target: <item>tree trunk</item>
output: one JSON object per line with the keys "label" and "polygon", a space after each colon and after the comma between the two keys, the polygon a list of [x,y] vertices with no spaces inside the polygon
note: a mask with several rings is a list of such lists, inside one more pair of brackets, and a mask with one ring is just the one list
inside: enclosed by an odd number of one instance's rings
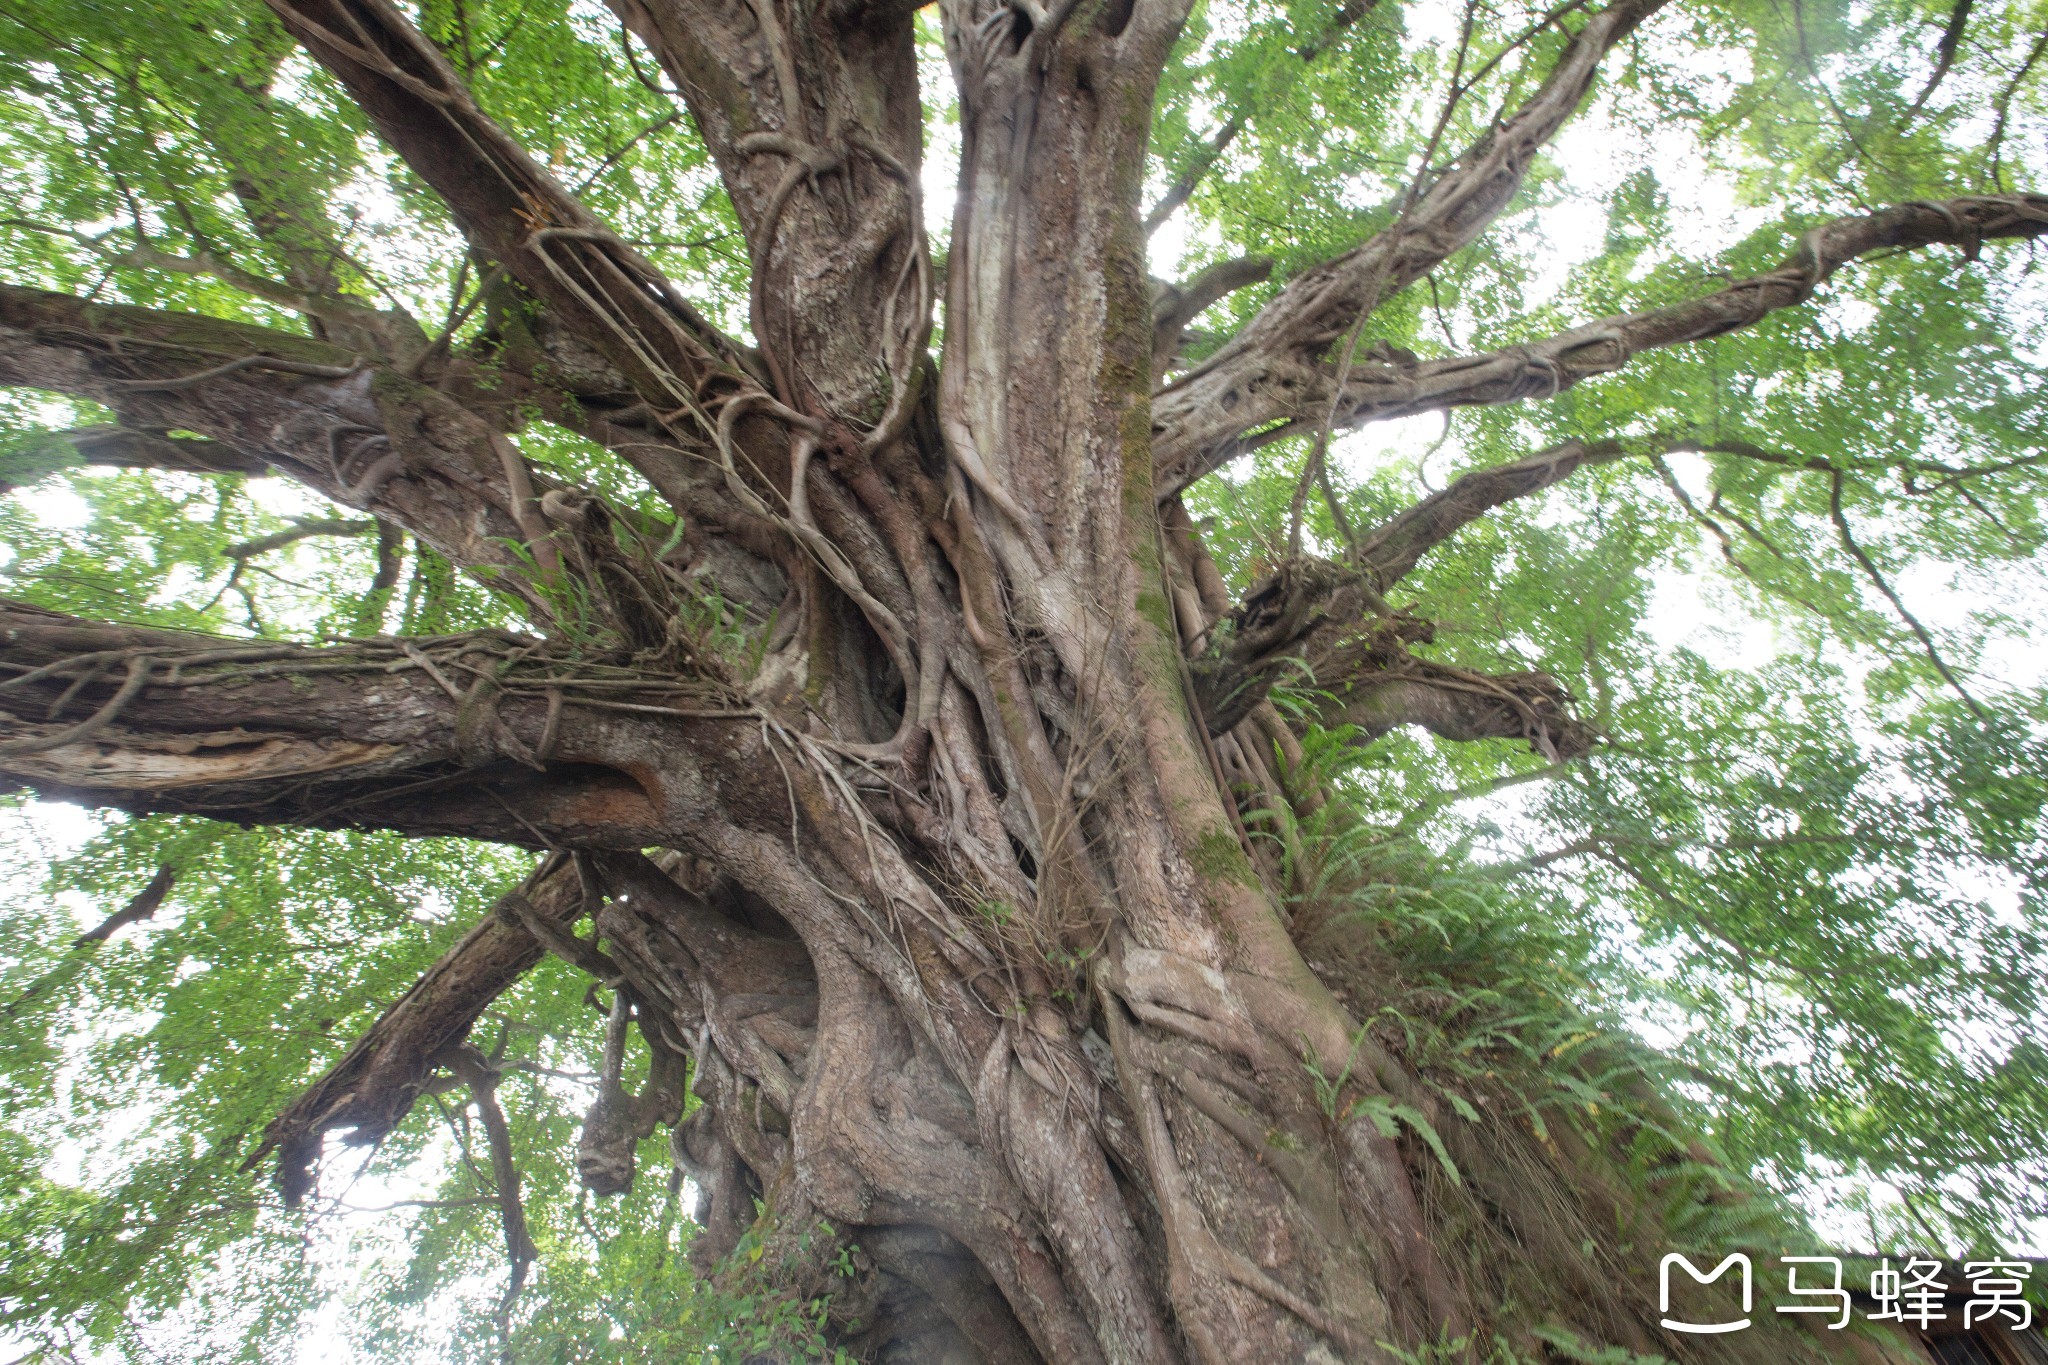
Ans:
{"label": "tree trunk", "polygon": [[[548,859],[268,1133],[290,1194],[308,1189],[326,1131],[374,1142],[421,1091],[483,1008],[546,949],[582,967],[616,995],[606,1085],[583,1134],[583,1178],[602,1193],[633,1179],[636,1143],[662,1126],[697,1195],[701,1266],[799,1300],[830,1291],[835,1339],[878,1360],[1020,1362],[1443,1359],[1494,1341],[1542,1359],[1541,1330],[1683,1361],[1901,1358],[1902,1347],[1759,1320],[1740,1336],[1685,1337],[1658,1326],[1659,1202],[1704,1160],[1641,1081],[1613,1112],[1538,1128],[1480,1085],[1455,1090],[1369,1025],[1393,985],[1290,899],[1295,872],[1248,828],[1325,805],[1287,723],[1263,697],[1287,656],[1306,656],[1368,726],[1524,738],[1561,762],[1591,743],[1548,678],[1478,679],[1408,658],[1428,623],[1388,612],[1381,593],[1458,524],[1621,449],[1575,448],[1454,489],[1367,537],[1352,563],[1294,562],[1235,604],[1176,499],[1185,482],[1287,425],[1363,418],[1397,380],[1413,411],[1433,378],[1395,359],[1332,370],[1332,339],[1483,227],[1650,2],[1623,0],[1582,29],[1530,105],[1373,244],[1284,290],[1240,345],[1153,395],[1186,321],[1147,282],[1140,198],[1154,87],[1184,14],[1172,0],[941,5],[964,121],[963,177],[945,272],[943,354],[926,355],[936,290],[917,198],[920,132],[908,7],[615,0],[689,100],[751,241],[755,348],[722,337],[482,116],[442,57],[382,0],[271,0],[276,11],[503,268],[519,316],[485,357],[387,357],[235,326],[7,291],[0,378],[104,400],[122,416],[125,461],[208,437],[213,468],[270,467],[415,534],[520,600],[548,638],[494,634],[309,648],[215,641],[8,610],[0,775],[47,794],[139,811],[486,838],[547,850]],[[1800,298],[1852,253],[2042,231],[2034,200],[1972,199],[1845,220],[1812,254],[1696,315],[1610,320],[1547,363],[1557,385]],[[528,467],[509,438],[526,404],[578,428],[641,470],[682,521],[653,526]],[[1439,406],[1521,397],[1526,371],[1480,356],[1440,385]],[[618,1082],[632,1031],[655,1059],[640,1095]],[[1619,1179],[1624,1151],[1652,1170],[1645,1187]],[[744,1236],[767,1254],[727,1262]]]}

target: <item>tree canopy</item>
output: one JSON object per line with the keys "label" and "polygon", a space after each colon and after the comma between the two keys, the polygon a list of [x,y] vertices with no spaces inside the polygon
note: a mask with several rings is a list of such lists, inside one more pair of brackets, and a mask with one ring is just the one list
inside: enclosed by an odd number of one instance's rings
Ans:
{"label": "tree canopy", "polygon": [[[1718,1158],[1803,1210],[1833,1246],[2041,1253],[2048,1213],[2048,685],[2032,642],[2048,589],[2048,279],[2039,272],[2048,8],[2034,0],[1566,0],[1197,0],[1163,64],[1142,168],[1160,505],[1178,494],[1239,609],[1186,664],[1211,720],[1271,700],[1330,802],[1319,814],[1246,810],[1246,838],[1271,855],[1310,963],[1349,957],[1398,984],[1350,1005],[1445,1076],[1504,1077],[1533,1129],[1621,1104],[1623,1063],[1659,1077]],[[683,339],[649,373],[837,353],[750,283],[773,273],[804,299],[855,297],[823,266],[777,264],[773,222],[843,170],[792,145],[722,169],[749,136],[686,111],[657,8],[567,0],[423,0],[402,10],[469,93],[396,83],[469,138],[368,100],[346,63],[385,40],[320,27],[351,7],[247,0],[0,1],[0,589],[18,632],[53,614],[257,644],[354,644],[376,667],[469,631],[601,645],[612,611],[532,532],[521,502],[596,523],[621,563],[658,563],[700,525],[630,416],[653,382],[577,332],[587,236],[665,288],[633,295]],[[0,1341],[30,1359],[281,1359],[337,1344],[368,1359],[671,1360],[772,1341],[827,1353],[828,1265],[811,1295],[750,1294],[686,1261],[694,1223],[662,1129],[639,1137],[641,1179],[609,1198],[578,1182],[583,1113],[606,1084],[663,1084],[561,943],[488,1005],[461,1055],[375,1147],[330,1155],[297,1208],[253,1164],[267,1127],[536,867],[525,808],[397,833],[309,785],[282,820],[203,794],[136,813],[58,805],[78,781],[30,762],[65,711],[26,654],[0,677],[0,916]],[[229,436],[200,424],[214,378],[337,381],[375,359],[432,429],[443,402],[499,420],[536,484],[474,529],[423,492],[393,511],[389,437],[325,434],[330,468],[278,475],[295,389]],[[912,18],[924,162],[903,184],[932,259],[877,241],[870,388],[820,380],[824,400],[883,430],[958,338],[952,300],[980,286],[954,243],[964,26],[927,7]],[[746,678],[781,641],[714,547],[668,643]],[[1302,592],[1362,592],[1379,631],[1366,642],[1258,632]],[[511,165],[499,137],[586,216],[447,168],[458,144]],[[1709,1245],[1719,1204],[1671,1196],[1673,1223]],[[559,256],[512,242],[521,215],[558,233]],[[988,12],[1026,31],[1055,17],[1022,2]],[[1396,662],[1358,681],[1334,666],[1364,650]],[[1358,577],[1318,589],[1305,564],[1347,564]],[[627,601],[639,567],[591,576]],[[111,662],[70,689],[118,686]]]}

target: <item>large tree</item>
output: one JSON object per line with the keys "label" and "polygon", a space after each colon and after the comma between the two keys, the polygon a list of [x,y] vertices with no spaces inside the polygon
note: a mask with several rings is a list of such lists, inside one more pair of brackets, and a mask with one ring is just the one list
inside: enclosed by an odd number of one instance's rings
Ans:
{"label": "large tree", "polygon": [[[73,943],[54,908],[18,909],[9,981],[9,1320],[53,1343],[194,1293],[201,1260],[298,1226],[256,1193],[267,1159],[287,1205],[334,1205],[360,1145],[416,1154],[455,1134],[420,1264],[495,1242],[488,1346],[508,1359],[675,1358],[711,1316],[751,1315],[753,1349],[927,1361],[1586,1359],[1905,1359],[1904,1341],[1763,1312],[1747,1334],[1685,1337],[1659,1327],[1654,1267],[1664,1249],[1801,1245],[1761,1177],[1889,1179],[1942,1250],[2015,1232],[2043,1137],[2038,701],[1990,664],[2025,630],[2044,401],[2038,288],[2023,275],[2048,199],[2013,187],[2037,162],[2040,7],[1571,0],[1558,6],[1158,0],[609,0],[202,0],[4,3],[7,211],[0,382],[16,390],[0,487],[72,488],[88,513],[67,528],[17,505],[0,622],[0,788],[125,814],[54,877],[121,907]],[[1667,646],[1692,563],[1725,559],[1724,600],[1778,622],[1774,659],[1750,669]],[[51,1143],[146,1081],[159,1115],[123,1187],[52,1175]],[[1660,1060],[1597,1012],[1655,996],[1680,1057]],[[695,1194],[689,1270],[674,1265],[654,1162]],[[1943,569],[2008,590],[2004,615],[1936,603]],[[1419,416],[1407,457],[1364,460],[1346,432]],[[1458,477],[1417,488],[1450,436]],[[545,1123],[584,1084],[580,1130]]]}

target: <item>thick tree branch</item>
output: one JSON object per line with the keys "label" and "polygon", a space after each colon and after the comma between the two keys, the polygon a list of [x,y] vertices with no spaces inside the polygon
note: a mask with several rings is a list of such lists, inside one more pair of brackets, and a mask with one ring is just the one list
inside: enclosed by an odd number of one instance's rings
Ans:
{"label": "thick tree branch", "polygon": [[1250,322],[1245,329],[1200,366],[1167,387],[1155,400],[1155,453],[1160,497],[1178,491],[1192,478],[1181,473],[1190,466],[1216,467],[1209,460],[1243,433],[1282,419],[1294,424],[1308,419],[1315,376],[1320,373],[1329,347],[1388,298],[1405,289],[1479,235],[1515,196],[1536,153],[1574,113],[1590,91],[1603,57],[1661,5],[1664,0],[1617,0],[1577,30],[1534,97],[1467,151],[1454,168],[1409,205],[1402,205],[1393,223],[1370,241],[1297,277]]}
{"label": "thick tree branch", "polygon": [[104,943],[127,925],[152,919],[176,883],[175,869],[166,865],[161,867],[144,889],[120,909],[74,941],[74,948]]}
{"label": "thick tree branch", "polygon": [[67,468],[96,467],[265,475],[273,471],[261,457],[219,441],[192,437],[175,437],[161,431],[134,430],[112,424],[51,432],[34,442],[20,444],[0,462],[0,497]]}
{"label": "thick tree branch", "polygon": [[[1597,442],[1568,441],[1515,461],[1473,471],[1379,525],[1358,541],[1355,562],[1382,593],[1406,576],[1424,556],[1474,520],[1507,503],[1542,492],[1581,469],[1639,456],[1647,459],[1671,488],[1687,512],[1729,546],[1725,530],[1699,509],[1672,476],[1662,457],[1680,453],[1727,454],[1804,472],[1819,472],[1839,476],[1842,470],[1829,462],[1771,450],[1737,438],[1721,436],[1711,439],[1658,433],[1638,437],[1605,439]],[[1959,468],[1910,457],[1902,462],[1908,472],[1938,472],[1953,480],[1992,471],[1981,468]],[[1747,573],[1747,568],[1730,554],[1730,562]],[[2033,461],[2000,462],[2000,468]],[[1881,462],[1862,462],[1870,467],[1882,467]],[[1745,530],[1762,540],[1745,522]]]}
{"label": "thick tree branch", "polygon": [[1175,361],[1191,324],[1202,312],[1230,294],[1267,279],[1274,263],[1267,257],[1232,258],[1208,267],[1180,285],[1154,281],[1153,314],[1154,331],[1153,368],[1156,381]]}
{"label": "thick tree branch", "polygon": [[[1804,234],[1798,250],[1777,270],[1748,278],[1683,304],[1603,319],[1555,336],[1472,356],[1413,362],[1403,358],[1367,357],[1352,365],[1337,404],[1339,425],[1347,427],[1461,406],[1492,405],[1552,397],[1586,378],[1615,371],[1643,352],[1702,340],[1751,326],[1772,312],[1804,302],[1843,265],[1876,252],[1949,244],[1973,254],[1985,241],[2035,238],[2048,233],[2048,196],[2028,194],[1911,202],[1868,214],[1836,219]],[[1307,434],[1319,426],[1331,397],[1327,367],[1297,371],[1290,380],[1295,414],[1217,447],[1197,451],[1169,441],[1163,448],[1159,493],[1163,497],[1241,454],[1289,436]]]}
{"label": "thick tree branch", "polygon": [[[1347,566],[1300,558],[1266,580],[1237,607],[1207,654],[1193,663],[1206,719],[1215,733],[1225,732],[1290,675],[1311,677],[1329,698],[1324,722],[1354,724],[1374,737],[1400,725],[1419,724],[1446,738],[1523,737],[1554,763],[1583,755],[1594,742],[1593,731],[1570,715],[1570,697],[1544,673],[1484,676],[1446,668],[1407,654],[1406,643],[1429,639],[1429,624],[1391,611],[1381,595],[1407,575],[1428,552],[1492,509],[1551,487],[1583,468],[1646,455],[1664,472],[1662,456],[1686,452],[1727,454],[1830,477],[1830,516],[1846,549],[1914,633],[1940,676],[1980,715],[1981,708],[1943,659],[1925,627],[1908,611],[1849,529],[1841,500],[1844,471],[1833,463],[1770,450],[1735,438],[1706,439],[1660,433],[1636,438],[1565,442],[1523,459],[1471,472],[1362,536]],[[1952,481],[1971,472],[1940,466]],[[1914,469],[1934,462],[1908,461]]]}
{"label": "thick tree branch", "polygon": [[1409,646],[1434,640],[1434,623],[1389,608],[1377,590],[1372,572],[1305,558],[1293,560],[1254,589],[1223,624],[1211,649],[1192,663],[1198,694],[1212,733],[1223,734],[1247,717],[1275,686],[1292,678],[1312,682],[1322,700],[1323,723],[1356,725],[1370,738],[1413,723],[1449,739],[1520,738],[1553,764],[1585,755],[1595,742],[1592,730],[1571,714],[1571,697],[1560,684],[1542,672],[1482,674],[1414,656]]}
{"label": "thick tree branch", "polygon": [[342,1129],[350,1146],[379,1143],[405,1116],[448,1051],[461,1042],[485,1009],[541,959],[546,950],[507,905],[514,896],[524,901],[521,911],[565,927],[585,908],[581,885],[566,854],[549,858],[428,969],[418,981],[393,1003],[342,1057],[267,1126],[261,1146],[244,1165],[253,1168],[272,1150],[278,1151],[278,1181],[287,1203],[296,1206],[312,1186],[324,1134]]}
{"label": "thick tree branch", "polygon": [[776,392],[784,401],[820,416],[832,413],[868,425],[877,411],[900,408],[907,401],[929,328],[934,285],[923,232],[919,176],[923,145],[912,4],[834,0],[812,16],[771,4],[737,8],[701,0],[609,0],[627,28],[650,48],[682,94],[717,166],[748,242],[753,274],[750,296],[752,323]]}
{"label": "thick tree branch", "polygon": [[[269,279],[207,250],[188,256],[165,250],[143,239],[130,246],[111,241],[113,233],[89,234],[31,219],[0,219],[0,226],[28,229],[73,240],[107,264],[136,270],[215,279],[251,297],[303,313],[323,327],[321,335],[344,345],[395,360],[411,360],[427,342],[416,321],[401,311],[383,311],[341,293],[330,271],[302,275],[301,283]],[[274,238],[279,230],[257,204],[249,207],[259,230]]]}
{"label": "thick tree branch", "polygon": [[[652,556],[626,553],[603,504],[526,466],[491,419],[439,390],[316,340],[203,316],[88,303],[58,294],[0,286],[0,382],[92,399],[116,409],[123,427],[138,432],[190,430],[220,444],[190,443],[218,465],[238,468],[253,458],[345,506],[368,511],[411,531],[454,563],[523,598],[533,620],[551,620],[560,586],[550,583],[554,555],[573,560],[588,596],[582,627],[610,628],[632,644],[656,644],[666,633],[673,587]],[[124,438],[85,442],[121,460],[184,461],[186,440]],[[501,384],[497,404],[522,396],[516,385]],[[686,498],[686,505],[702,512],[706,498]]]}
{"label": "thick tree branch", "polygon": [[[116,409],[120,427],[83,429],[64,438],[86,460],[132,467],[197,468],[249,473],[277,469],[350,506],[381,505],[459,562],[472,562],[462,550],[471,533],[447,534],[454,507],[431,516],[426,501],[404,496],[415,479],[394,450],[383,401],[409,388],[416,401],[476,424],[479,441],[489,433],[475,418],[413,384],[374,390],[375,370],[337,346],[277,330],[198,315],[90,303],[59,294],[0,285],[0,382],[87,398]],[[155,435],[170,430],[197,431],[205,440]],[[485,485],[472,475],[464,492],[471,497]],[[409,452],[429,442],[406,440]]]}
{"label": "thick tree branch", "polygon": [[1403,725],[1418,725],[1445,739],[1463,742],[1489,738],[1524,740],[1552,765],[1583,758],[1597,743],[1596,731],[1571,713],[1572,697],[1555,679],[1539,671],[1484,675],[1411,658],[1400,671],[1365,674],[1338,686],[1332,702],[1323,709],[1323,723],[1355,725],[1373,739]]}
{"label": "thick tree branch", "polygon": [[1629,441],[1567,442],[1517,461],[1472,472],[1362,536],[1345,565],[1300,557],[1264,581],[1233,611],[1209,653],[1194,664],[1212,731],[1226,731],[1290,674],[1311,677],[1331,699],[1325,720],[1358,725],[1372,736],[1404,724],[1420,724],[1447,738],[1524,737],[1553,761],[1582,755],[1591,744],[1591,731],[1569,716],[1569,699],[1555,682],[1539,672],[1485,678],[1414,658],[1406,646],[1432,639],[1432,625],[1390,608],[1383,595],[1437,545],[1494,508],[1550,487],[1580,468],[1636,454],[1705,448],[1698,442],[1658,435]]}
{"label": "thick tree branch", "polygon": [[[773,523],[770,504],[790,496],[785,473],[795,462],[789,424],[809,422],[777,399],[792,398],[789,369],[742,347],[712,327],[659,271],[608,229],[480,110],[452,65],[386,0],[270,0],[286,27],[337,77],[388,142],[441,195],[472,244],[506,273],[508,291],[539,302],[543,332],[567,334],[564,340],[542,338],[541,353],[555,385],[563,354],[573,357],[562,378],[581,375],[595,379],[603,400],[571,425],[586,426],[646,478],[684,521],[726,530],[748,521]],[[914,214],[899,212],[867,221],[875,236],[837,266],[864,278]],[[868,301],[867,317],[894,317],[910,349],[921,348],[929,300],[897,308],[899,290]],[[534,393],[535,400],[556,411],[588,408],[572,377],[569,394]],[[851,365],[866,393],[876,384],[876,351],[866,347]],[[897,392],[908,393],[909,351],[900,347],[887,366]],[[902,163],[884,151],[882,173],[901,197]],[[637,402],[621,410],[621,395],[597,371],[615,371]],[[901,276],[925,278],[908,267],[924,260],[921,237]],[[548,551],[534,542],[532,556],[545,565]],[[533,542],[529,528],[516,528],[513,539]],[[748,525],[758,553],[761,527]],[[587,541],[603,554],[602,536]],[[799,159],[796,168],[823,173]]]}
{"label": "thick tree branch", "polygon": [[664,412],[701,403],[712,381],[742,382],[745,372],[741,352],[677,295],[669,281],[605,227],[478,108],[462,80],[440,52],[385,0],[269,0],[285,27],[337,78],[399,155],[443,197],[464,233],[574,332],[621,370],[641,396]]}
{"label": "thick tree branch", "polygon": [[1425,554],[1466,525],[1507,502],[1534,494],[1559,482],[1584,466],[1605,463],[1651,448],[1666,452],[1699,447],[1660,436],[1636,441],[1565,442],[1522,459],[1464,475],[1442,491],[1422,500],[1362,536],[1356,553],[1382,593],[1410,572]]}
{"label": "thick tree branch", "polygon": [[1516,461],[1477,470],[1457,478],[1449,487],[1416,503],[1362,536],[1356,548],[1356,560],[1382,593],[1404,578],[1427,553],[1464,527],[1497,507],[1552,487],[1579,470],[1639,455],[1659,461],[1663,455],[1692,452],[1732,454],[1798,469],[1832,469],[1823,461],[1808,462],[1729,438],[1708,439],[1657,433],[1634,438],[1564,442]]}
{"label": "thick tree branch", "polygon": [[1926,83],[1900,121],[1901,128],[1919,113],[1950,71],[1973,7],[1973,0],[1955,0],[1949,18],[1937,43],[1935,65]]}
{"label": "thick tree branch", "polygon": [[667,822],[643,783],[628,775],[664,725],[705,713],[675,700],[676,683],[636,693],[608,680],[542,666],[527,682],[518,665],[536,654],[540,642],[497,634],[312,649],[83,621],[21,604],[0,603],[0,786],[92,806],[324,828],[386,827],[408,833],[460,835],[526,845],[642,846],[659,840]]}
{"label": "thick tree branch", "polygon": [[[806,952],[796,940],[764,934],[714,905],[710,896],[684,884],[686,860],[666,854],[661,865],[638,853],[591,854],[589,864],[612,899],[600,910],[597,924],[618,964],[614,985],[622,984],[606,1056],[604,1087],[586,1119],[578,1160],[585,1184],[599,1194],[618,1193],[632,1183],[637,1142],[661,1122],[674,1122],[682,1109],[682,1058],[687,1051],[698,1058],[701,1096],[714,1098],[726,1077],[759,1087],[760,1098],[785,1117],[793,1111],[799,1081],[795,1070],[809,1055],[817,1023],[817,982]],[[728,1105],[718,1114],[705,1113],[685,1141],[699,1186],[700,1220],[719,1246],[744,1225],[749,1196],[717,1157],[722,1152],[747,1149],[756,1138],[731,1125],[757,1123]],[[631,1096],[617,1083],[629,992],[654,1058],[644,1094]],[[713,883],[702,888],[735,910],[731,889]]]}
{"label": "thick tree branch", "polygon": [[354,521],[338,518],[313,517],[296,519],[293,527],[226,547],[222,554],[236,560],[247,560],[308,539],[322,537],[351,537],[369,534],[377,530],[380,524],[374,521]]}

